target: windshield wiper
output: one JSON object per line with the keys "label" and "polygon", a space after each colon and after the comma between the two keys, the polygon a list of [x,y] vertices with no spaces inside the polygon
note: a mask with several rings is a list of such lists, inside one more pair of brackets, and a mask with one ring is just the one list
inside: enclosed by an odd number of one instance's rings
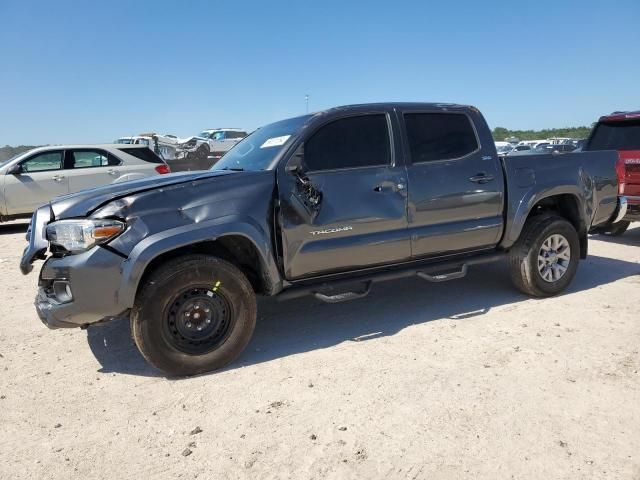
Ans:
{"label": "windshield wiper", "polygon": [[219,170],[236,171],[244,171],[244,168],[240,167],[224,167]]}

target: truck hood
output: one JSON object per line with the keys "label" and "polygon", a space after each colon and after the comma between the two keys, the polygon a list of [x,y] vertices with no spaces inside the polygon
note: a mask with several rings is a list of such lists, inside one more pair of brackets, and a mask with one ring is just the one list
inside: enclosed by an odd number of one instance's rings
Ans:
{"label": "truck hood", "polygon": [[178,173],[148,177],[138,180],[116,183],[81,191],[76,193],[55,198],[51,203],[51,209],[55,220],[61,219],[87,216],[103,205],[113,200],[134,194],[179,184],[198,181],[209,181],[219,176],[233,175],[235,172],[223,171],[203,171],[199,172],[192,172]]}

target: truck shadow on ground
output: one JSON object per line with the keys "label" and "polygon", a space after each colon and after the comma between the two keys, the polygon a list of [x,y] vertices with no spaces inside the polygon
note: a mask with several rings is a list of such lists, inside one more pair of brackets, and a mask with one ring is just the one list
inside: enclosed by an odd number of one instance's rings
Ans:
{"label": "truck shadow on ground", "polygon": [[[499,263],[471,269],[467,278],[440,284],[429,283],[416,277],[377,284],[367,298],[339,304],[325,304],[309,297],[283,302],[270,298],[260,300],[257,325],[253,339],[241,357],[225,370],[231,370],[317,349],[322,349],[348,341],[362,341],[392,335],[411,325],[446,319],[473,321],[474,317],[488,313],[493,308],[529,299],[511,286],[506,264]],[[162,376],[161,372],[148,365],[139,353],[130,337],[128,321],[121,320],[87,329],[87,338],[90,348],[102,367],[99,371],[146,376]],[[640,277],[640,264],[596,256],[590,256],[586,261],[582,261],[577,276],[567,294],[587,290],[632,276]]]}
{"label": "truck shadow on ground", "polygon": [[0,235],[6,235],[26,232],[29,226],[29,222],[27,220],[26,222],[14,223],[0,224]]}
{"label": "truck shadow on ground", "polygon": [[636,223],[631,226],[623,235],[617,236],[604,235],[602,234],[594,236],[593,238],[604,242],[617,244],[621,245],[636,246],[640,246],[640,226],[634,228],[634,225],[640,225],[640,224]]}

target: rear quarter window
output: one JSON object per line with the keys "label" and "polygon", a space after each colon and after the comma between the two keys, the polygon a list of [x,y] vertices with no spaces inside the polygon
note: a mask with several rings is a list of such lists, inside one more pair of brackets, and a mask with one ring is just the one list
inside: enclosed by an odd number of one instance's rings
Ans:
{"label": "rear quarter window", "polygon": [[631,121],[611,122],[601,122],[596,126],[588,146],[588,150],[640,150],[640,120],[635,120]]}
{"label": "rear quarter window", "polygon": [[165,163],[162,159],[149,148],[128,148],[119,148],[119,150],[135,157],[146,162],[160,164]]}

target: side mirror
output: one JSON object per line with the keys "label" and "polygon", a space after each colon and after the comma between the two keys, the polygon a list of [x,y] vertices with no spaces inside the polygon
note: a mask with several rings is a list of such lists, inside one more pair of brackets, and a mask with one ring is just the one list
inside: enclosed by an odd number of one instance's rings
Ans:
{"label": "side mirror", "polygon": [[7,172],[7,174],[15,175],[19,175],[23,173],[24,172],[23,168],[21,164],[14,164]]}
{"label": "side mirror", "polygon": [[303,174],[305,170],[304,165],[304,144],[301,144],[296,150],[294,154],[291,157],[288,163],[285,168],[285,171],[289,173],[294,175],[299,176]]}

